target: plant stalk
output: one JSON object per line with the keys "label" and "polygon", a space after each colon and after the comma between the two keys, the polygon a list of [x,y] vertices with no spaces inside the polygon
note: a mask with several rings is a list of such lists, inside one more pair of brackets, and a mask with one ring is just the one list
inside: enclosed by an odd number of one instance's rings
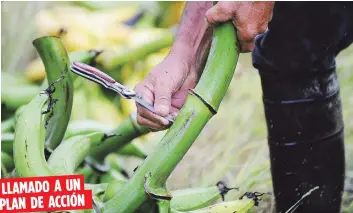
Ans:
{"label": "plant stalk", "polygon": [[[236,33],[232,23],[225,23],[215,28],[211,48],[204,71],[196,88],[189,94],[186,102],[180,112],[174,123],[158,145],[153,153],[147,157],[143,164],[139,167],[134,175],[114,197],[105,203],[104,209],[104,213],[114,213],[118,208],[120,213],[132,213],[149,198],[146,191],[147,185],[150,193],[163,193],[165,185],[167,179],[194,142],[199,134],[211,118],[217,111],[222,100],[226,93],[234,73],[238,57]],[[158,195],[167,196],[167,193]]]}
{"label": "plant stalk", "polygon": [[148,128],[143,127],[139,125],[138,124],[136,120],[136,114],[133,113],[126,119],[121,123],[119,127],[111,132],[111,134],[115,134],[115,136],[110,137],[105,140],[99,145],[92,150],[90,152],[89,156],[99,163],[103,163],[105,157],[109,154],[117,151],[124,146],[130,142],[134,139],[143,135],[149,132]]}
{"label": "plant stalk", "polygon": [[58,101],[54,105],[52,116],[47,127],[46,142],[47,147],[53,150],[59,145],[63,138],[70,118],[73,101],[73,81],[70,72],[70,59],[61,39],[56,37],[48,36],[46,37],[41,37],[34,40],[33,43],[39,55],[43,62],[47,76],[48,81],[48,85],[52,85],[55,81],[55,91],[51,96]]}
{"label": "plant stalk", "polygon": [[173,43],[174,35],[172,31],[166,31],[160,38],[152,41],[148,43],[144,44],[140,47],[127,48],[123,49],[123,48],[119,49],[118,52],[106,50],[100,55],[96,59],[97,64],[101,66],[103,70],[107,70],[110,71],[118,69],[121,66],[130,62],[134,62],[144,58],[150,54],[155,52],[161,49],[168,47]]}

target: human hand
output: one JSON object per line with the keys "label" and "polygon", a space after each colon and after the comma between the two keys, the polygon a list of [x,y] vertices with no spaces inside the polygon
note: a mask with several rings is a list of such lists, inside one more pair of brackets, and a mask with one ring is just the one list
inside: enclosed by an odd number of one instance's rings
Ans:
{"label": "human hand", "polygon": [[179,110],[183,105],[186,99],[189,89],[196,87],[197,73],[192,71],[191,64],[179,57],[169,55],[166,59],[149,72],[147,76],[143,81],[136,85],[135,90],[137,93],[142,95],[146,101],[154,106],[156,114],[155,114],[136,103],[137,109],[137,122],[141,125],[146,126],[155,131],[167,129],[170,121],[162,117],[168,117],[174,119],[177,115]]}
{"label": "human hand", "polygon": [[254,48],[254,39],[257,35],[262,33],[266,31],[268,24],[272,18],[272,11],[274,6],[274,2],[266,1],[246,1],[248,2],[240,1],[226,1],[222,2],[219,2],[211,8],[206,12],[206,17],[207,21],[211,24],[215,24],[225,22],[231,20],[236,28],[237,30],[237,35],[240,45],[240,51],[244,53],[245,52],[251,52]]}

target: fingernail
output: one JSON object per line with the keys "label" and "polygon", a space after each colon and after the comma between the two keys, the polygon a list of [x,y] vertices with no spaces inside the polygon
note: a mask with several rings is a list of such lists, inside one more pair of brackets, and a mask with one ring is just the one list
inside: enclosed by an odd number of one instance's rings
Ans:
{"label": "fingernail", "polygon": [[169,123],[172,121],[169,121],[170,120],[175,120],[174,115],[173,117],[170,113],[169,115],[165,117],[167,120],[168,118]]}
{"label": "fingernail", "polygon": [[172,115],[171,116],[175,119],[177,117],[178,113],[179,112],[174,112],[170,114]]}
{"label": "fingernail", "polygon": [[163,116],[166,116],[169,112],[169,108],[167,106],[161,105],[157,105],[155,108],[156,114]]}
{"label": "fingernail", "polygon": [[164,118],[162,118],[161,121],[163,124],[164,125],[166,126],[169,125],[170,122],[166,119]]}

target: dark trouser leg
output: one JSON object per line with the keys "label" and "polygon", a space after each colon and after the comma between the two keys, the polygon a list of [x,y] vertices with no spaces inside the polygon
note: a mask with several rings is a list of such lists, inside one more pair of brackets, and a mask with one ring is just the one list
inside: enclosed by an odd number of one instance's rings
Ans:
{"label": "dark trouser leg", "polygon": [[300,213],[340,213],[341,197],[344,186],[345,164],[342,113],[337,76],[335,69],[335,55],[352,42],[353,15],[353,8],[352,3],[331,3],[277,2],[274,11],[273,19],[269,26],[269,30],[256,39],[256,45],[253,55],[253,64],[259,71],[262,85],[266,120],[268,129],[268,139],[270,152],[271,168],[277,212],[284,213],[309,190],[317,186],[320,188],[313,192],[301,205],[295,212]]}

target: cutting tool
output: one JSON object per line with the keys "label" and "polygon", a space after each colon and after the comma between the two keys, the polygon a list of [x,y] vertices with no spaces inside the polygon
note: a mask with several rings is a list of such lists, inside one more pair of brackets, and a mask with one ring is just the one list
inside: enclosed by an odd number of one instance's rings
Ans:
{"label": "cutting tool", "polygon": [[[138,94],[133,90],[121,84],[116,81],[111,77],[105,73],[92,66],[79,62],[72,62],[70,67],[72,72],[94,82],[95,82],[103,86],[108,89],[112,90],[116,92],[124,98],[127,99],[133,99],[139,104],[150,111],[155,114],[155,111],[153,105],[149,104],[142,96]],[[173,122],[175,121],[170,118],[164,117],[166,119],[171,123],[175,123]]]}

